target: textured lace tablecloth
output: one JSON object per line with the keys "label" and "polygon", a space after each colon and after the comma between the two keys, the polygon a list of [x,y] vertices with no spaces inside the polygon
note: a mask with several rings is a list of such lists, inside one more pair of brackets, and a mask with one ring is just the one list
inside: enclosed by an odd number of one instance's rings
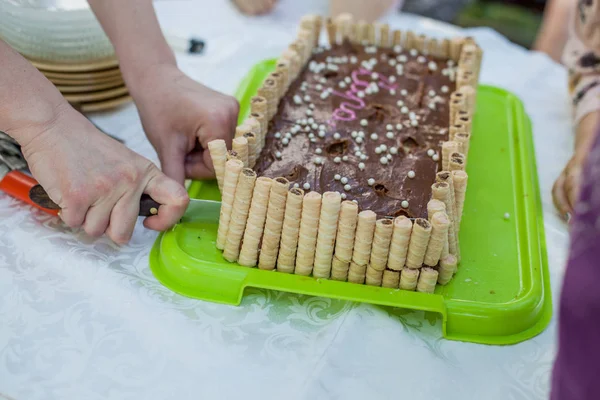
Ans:
{"label": "textured lace tablecloth", "polygon": [[[372,398],[526,400],[547,398],[556,340],[556,317],[544,334],[516,346],[494,347],[442,340],[440,320],[422,313],[262,290],[249,290],[240,308],[220,305],[180,297],[160,285],[148,269],[148,255],[156,235],[139,226],[130,245],[121,249],[104,239],[92,241],[0,193],[0,393],[18,400],[47,399],[223,399],[242,397],[246,399],[359,399]],[[567,246],[567,230],[554,214],[550,194],[551,184],[568,158],[572,142],[566,71],[543,55],[526,52],[487,28],[470,31],[486,50],[482,81],[514,91],[524,102],[533,123],[540,178],[554,300],[557,305]],[[163,1],[156,3],[162,25],[174,33],[200,36],[208,41],[205,56],[180,56],[180,65],[193,77],[217,89],[233,94],[238,81],[256,61],[279,54],[292,38],[298,17],[307,11],[326,11],[322,1],[283,0],[272,16],[252,20],[238,15],[227,1],[191,1]],[[120,136],[135,150],[155,160],[155,154],[145,138],[134,106],[95,116],[93,120],[110,133]],[[412,16],[389,15],[387,19],[395,27],[442,36],[457,33],[455,28]]]}

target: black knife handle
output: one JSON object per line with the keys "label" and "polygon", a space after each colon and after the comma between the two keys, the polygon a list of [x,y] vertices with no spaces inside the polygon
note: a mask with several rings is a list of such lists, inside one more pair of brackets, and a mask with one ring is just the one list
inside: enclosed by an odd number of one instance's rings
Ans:
{"label": "black knife handle", "polygon": [[[38,184],[30,189],[29,195],[30,199],[35,203],[40,206],[47,209],[54,210],[60,209],[60,207],[50,199],[46,191]],[[158,214],[158,210],[161,205],[146,194],[142,194],[140,201],[140,207],[139,216],[146,217]]]}

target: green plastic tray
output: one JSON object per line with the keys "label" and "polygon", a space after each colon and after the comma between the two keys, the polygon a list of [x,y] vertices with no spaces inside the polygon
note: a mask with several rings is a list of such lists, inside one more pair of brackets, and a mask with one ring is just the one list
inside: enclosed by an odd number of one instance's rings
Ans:
{"label": "green plastic tray", "polygon": [[[158,280],[173,291],[194,298],[234,305],[240,304],[246,287],[255,287],[404,308],[431,311],[442,315],[443,336],[449,339],[490,344],[512,344],[531,338],[543,331],[550,321],[552,311],[549,279],[544,239],[542,212],[533,147],[530,122],[520,101],[509,92],[489,86],[480,86],[468,166],[469,182],[460,237],[463,260],[453,281],[445,286],[438,286],[434,294],[424,294],[259,270],[228,263],[215,246],[219,214],[218,206],[198,217],[192,222],[181,224],[159,236],[150,254],[150,266]],[[241,104],[240,120],[247,116],[250,99],[264,78],[273,69],[274,61],[268,60],[255,66],[240,86],[237,96]],[[191,197],[215,200],[221,199],[214,182],[193,182],[189,190]]]}

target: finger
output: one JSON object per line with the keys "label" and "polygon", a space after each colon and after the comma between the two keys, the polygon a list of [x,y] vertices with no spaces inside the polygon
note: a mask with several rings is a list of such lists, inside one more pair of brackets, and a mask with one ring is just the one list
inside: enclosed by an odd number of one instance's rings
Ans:
{"label": "finger", "polygon": [[62,201],[62,198],[51,191],[49,195],[51,199],[58,199],[57,203],[61,208],[59,215],[63,222],[68,226],[72,228],[80,228],[84,222],[91,202],[86,193],[81,192],[73,194],[65,201]]}
{"label": "finger", "polygon": [[78,208],[68,207],[70,208],[62,208],[59,212],[59,216],[64,223],[71,228],[77,228],[81,227],[85,220],[87,211],[87,207],[83,208],[84,207]]}
{"label": "finger", "polygon": [[568,172],[565,181],[565,188],[566,198],[569,204],[569,208],[572,210],[574,209],[577,202],[579,196],[579,192],[581,175],[581,170],[579,166],[573,166]]}
{"label": "finger", "polygon": [[102,236],[105,232],[109,224],[111,210],[113,203],[106,201],[91,206],[87,212],[82,227],[88,236],[95,238]]}
{"label": "finger", "polygon": [[224,139],[228,145],[234,136],[237,123],[237,118],[239,111],[239,103],[234,99],[231,100],[224,103],[228,105],[223,105],[216,111],[212,113],[208,120],[201,127],[197,132],[197,137],[203,149],[208,148],[208,142],[217,139]]}
{"label": "finger", "polygon": [[153,230],[162,231],[168,229],[177,223],[183,215],[189,203],[189,197],[183,186],[161,173],[157,173],[154,177],[152,177],[145,188],[144,193],[148,194],[156,201],[161,204],[157,215],[146,218],[144,225],[148,228]]}
{"label": "finger", "polygon": [[555,183],[552,191],[554,204],[562,218],[567,218],[567,216],[571,211],[568,200],[567,200],[564,189],[565,175],[561,174]]}
{"label": "finger", "polygon": [[208,151],[199,151],[201,152],[190,153],[186,158],[185,166],[186,176],[192,179],[207,179],[215,177],[214,169],[212,165],[212,161],[210,155]]}
{"label": "finger", "polygon": [[174,143],[172,143],[165,149],[161,153],[159,157],[160,159],[163,173],[182,185],[185,180],[186,175],[185,170],[185,159],[186,149],[180,147]]}
{"label": "finger", "polygon": [[125,244],[129,242],[133,234],[140,208],[139,205],[141,194],[140,192],[133,192],[121,197],[114,206],[110,215],[110,221],[106,231],[107,236],[117,244]]}

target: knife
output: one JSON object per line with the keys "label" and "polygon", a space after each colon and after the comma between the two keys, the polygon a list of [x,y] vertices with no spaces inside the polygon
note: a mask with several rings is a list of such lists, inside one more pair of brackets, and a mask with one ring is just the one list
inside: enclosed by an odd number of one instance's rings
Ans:
{"label": "knife", "polygon": [[[201,218],[206,222],[218,222],[220,211],[221,203],[217,201],[195,199],[191,198],[185,213],[179,222],[191,222]],[[29,190],[28,197],[35,206],[44,210],[51,210],[58,213],[59,207],[49,197],[44,189],[38,183]],[[154,200],[147,194],[142,194],[140,201],[140,211],[138,215],[144,217],[152,216],[157,214],[160,204]]]}

